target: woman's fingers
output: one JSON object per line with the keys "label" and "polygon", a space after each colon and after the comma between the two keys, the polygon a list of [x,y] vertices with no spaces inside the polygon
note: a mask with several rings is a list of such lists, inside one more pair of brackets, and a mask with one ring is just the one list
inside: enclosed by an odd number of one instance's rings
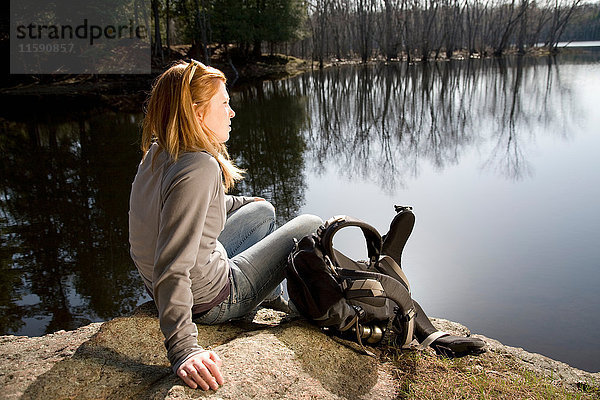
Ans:
{"label": "woman's fingers", "polygon": [[215,352],[211,351],[210,354],[210,359],[216,363],[219,368],[222,366],[222,361],[220,357]]}
{"label": "woman's fingers", "polygon": [[196,367],[195,364],[191,364],[193,365],[190,365],[186,372],[187,372],[189,377],[191,377],[196,385],[200,387],[203,390],[207,390],[211,388],[203,378],[201,374]]}
{"label": "woman's fingers", "polygon": [[200,383],[197,378],[195,380],[200,386],[203,390],[208,390],[209,388],[214,390],[218,389],[219,384],[217,382],[215,378],[211,373],[205,364],[208,362],[212,363],[214,365],[211,360],[205,360],[201,361],[194,361],[193,366],[197,372],[199,379],[200,377]]}
{"label": "woman's fingers", "polygon": [[224,380],[220,370],[222,362],[218,355],[211,351],[207,351],[191,357],[182,364],[177,371],[177,375],[190,387],[194,389],[198,387],[204,390],[212,389],[217,390],[219,386],[223,384]]}
{"label": "woman's fingers", "polygon": [[197,384],[195,382],[189,375],[185,370],[181,369],[180,368],[177,374],[187,385],[193,389],[195,389],[197,388]]}
{"label": "woman's fingers", "polygon": [[208,370],[212,379],[214,379],[216,384],[221,385],[225,382],[220,371],[219,365],[221,362],[221,360],[215,361],[211,354],[211,358],[203,361],[204,366],[209,369]]}

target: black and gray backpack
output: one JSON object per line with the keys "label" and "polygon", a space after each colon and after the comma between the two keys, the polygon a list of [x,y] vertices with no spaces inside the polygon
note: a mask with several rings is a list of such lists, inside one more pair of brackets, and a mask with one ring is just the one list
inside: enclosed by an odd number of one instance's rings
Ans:
{"label": "black and gray backpack", "polygon": [[[330,219],[323,224],[316,233],[302,238],[289,256],[286,274],[289,296],[302,315],[318,326],[333,333],[346,337],[355,337],[361,347],[363,339],[370,344],[378,344],[390,331],[396,334],[396,344],[407,347],[413,338],[415,310],[408,281],[404,273],[395,261],[389,256],[381,255],[382,238],[375,228],[364,222],[348,216],[338,216]],[[333,248],[333,237],[340,229],[351,226],[360,227],[366,241],[369,261],[354,261]]]}

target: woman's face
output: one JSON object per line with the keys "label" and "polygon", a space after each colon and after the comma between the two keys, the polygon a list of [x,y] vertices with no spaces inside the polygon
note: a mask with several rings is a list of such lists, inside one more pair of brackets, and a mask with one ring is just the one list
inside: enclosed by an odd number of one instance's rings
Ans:
{"label": "woman's face", "polygon": [[203,114],[198,111],[198,117],[216,136],[219,143],[225,143],[229,138],[229,133],[231,130],[231,120],[235,115],[235,113],[229,105],[229,96],[223,81],[219,81],[219,88],[216,94],[211,98],[205,111]]}

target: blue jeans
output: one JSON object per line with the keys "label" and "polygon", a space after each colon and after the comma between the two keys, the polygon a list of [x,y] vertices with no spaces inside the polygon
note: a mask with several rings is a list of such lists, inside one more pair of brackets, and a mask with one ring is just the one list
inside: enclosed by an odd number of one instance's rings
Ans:
{"label": "blue jeans", "polygon": [[264,300],[281,293],[279,287],[284,278],[287,258],[294,245],[294,238],[299,240],[304,236],[315,232],[323,222],[319,217],[312,215],[301,215],[274,231],[275,215],[273,206],[265,201],[258,201],[245,205],[228,216],[224,229],[219,237],[230,258],[231,274],[230,273],[231,291],[228,298],[199,317],[194,318],[194,322],[204,324],[217,324],[241,317],[252,311]]}

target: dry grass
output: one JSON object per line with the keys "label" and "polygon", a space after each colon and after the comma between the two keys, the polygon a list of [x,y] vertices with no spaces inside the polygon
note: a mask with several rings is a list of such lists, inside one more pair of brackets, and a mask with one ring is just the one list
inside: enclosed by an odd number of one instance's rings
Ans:
{"label": "dry grass", "polygon": [[400,399],[446,400],[457,399],[501,399],[505,400],[520,399],[600,399],[600,391],[598,387],[575,389],[557,385],[547,378],[538,376],[525,368],[510,356],[489,352],[476,357],[470,356],[457,359],[441,358],[429,351],[404,353],[400,354],[394,347],[384,349],[382,356],[395,365],[395,372],[401,383]]}

